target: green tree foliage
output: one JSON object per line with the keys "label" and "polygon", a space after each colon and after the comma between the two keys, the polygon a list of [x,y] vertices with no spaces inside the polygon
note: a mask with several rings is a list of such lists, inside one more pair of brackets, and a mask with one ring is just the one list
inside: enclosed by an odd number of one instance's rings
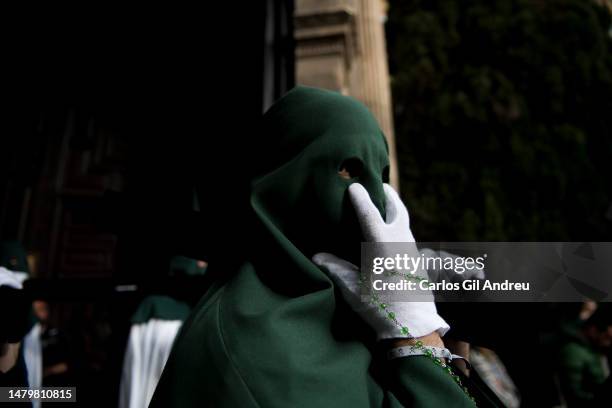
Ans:
{"label": "green tree foliage", "polygon": [[609,34],[611,20],[607,10],[587,0],[478,0],[467,2],[444,0],[398,0],[390,2],[387,30],[402,194],[411,212],[414,230],[420,240],[611,240],[612,222],[605,216],[612,203],[612,41]]}

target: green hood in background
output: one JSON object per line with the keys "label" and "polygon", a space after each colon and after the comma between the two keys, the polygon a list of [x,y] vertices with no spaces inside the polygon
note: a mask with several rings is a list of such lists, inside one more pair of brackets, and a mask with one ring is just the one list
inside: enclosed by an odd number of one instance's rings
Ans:
{"label": "green hood in background", "polygon": [[12,271],[24,272],[29,274],[30,272],[27,260],[27,252],[20,242],[16,241],[10,241],[0,241],[0,265]]}
{"label": "green hood in background", "polygon": [[[434,406],[451,400],[456,406],[470,406],[471,402],[448,375],[425,357],[393,360],[381,371],[373,364],[374,334],[348,307],[325,273],[310,261],[314,253],[325,250],[359,263],[361,234],[347,195],[347,188],[353,181],[363,184],[384,216],[383,179],[389,164],[385,139],[374,118],[360,102],[333,92],[299,86],[279,100],[264,116],[258,148],[252,152],[255,172],[251,185],[249,225],[234,225],[238,239],[227,244],[244,262],[234,270],[227,270],[231,259],[211,261],[210,268],[219,270],[216,276],[224,276],[205,294],[184,325],[177,339],[152,402],[151,407],[289,407]],[[357,176],[349,180],[340,177],[338,171],[346,159],[351,159],[351,174]]]}

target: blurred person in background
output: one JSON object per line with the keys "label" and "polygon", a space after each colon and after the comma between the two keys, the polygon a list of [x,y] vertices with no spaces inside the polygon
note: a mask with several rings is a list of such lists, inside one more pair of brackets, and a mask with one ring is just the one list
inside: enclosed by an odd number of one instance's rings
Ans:
{"label": "blurred person in background", "polygon": [[[610,406],[612,399],[610,395],[609,382],[610,368],[607,356],[612,349],[612,316],[610,308],[606,305],[600,305],[587,319],[577,324],[569,324],[562,327],[557,361],[558,365],[557,369],[562,393],[569,407]],[[581,316],[587,316],[582,314],[584,306],[581,310]],[[589,303],[589,310],[593,309]]]}
{"label": "blurred person in background", "polygon": [[28,329],[28,321],[29,305],[22,291],[22,285],[21,281],[12,271],[0,266],[0,386],[27,386],[27,373],[21,352],[21,343]]}
{"label": "blurred person in background", "polygon": [[[174,341],[179,330],[190,311],[190,305],[170,295],[149,295],[142,300],[131,318],[131,326],[123,362],[118,404],[119,408],[146,408],[150,402],[171,350]],[[181,256],[174,256],[170,261],[169,276],[186,276],[203,275],[206,271],[206,262]]]}
{"label": "blurred person in background", "polygon": [[[31,301],[23,290],[23,283],[29,276],[29,268],[25,249],[18,241],[0,241],[0,386],[21,387],[40,387],[42,359],[38,327],[33,316]],[[17,404],[17,406],[31,406],[35,408],[40,406],[40,402]]]}

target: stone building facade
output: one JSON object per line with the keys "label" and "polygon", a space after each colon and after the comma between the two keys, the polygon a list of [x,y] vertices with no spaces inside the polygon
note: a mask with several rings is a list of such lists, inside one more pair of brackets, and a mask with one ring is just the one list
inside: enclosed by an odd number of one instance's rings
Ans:
{"label": "stone building facade", "polygon": [[294,18],[296,83],[334,90],[354,97],[363,102],[373,112],[387,138],[390,147],[391,169],[390,180],[397,189],[398,185],[390,87],[384,30],[386,3],[382,0],[296,0]]}

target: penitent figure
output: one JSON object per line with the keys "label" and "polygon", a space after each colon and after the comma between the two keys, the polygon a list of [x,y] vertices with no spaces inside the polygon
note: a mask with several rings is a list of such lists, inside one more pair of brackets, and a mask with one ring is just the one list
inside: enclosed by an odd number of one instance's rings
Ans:
{"label": "penitent figure", "polygon": [[425,345],[443,347],[442,336],[450,326],[437,314],[434,300],[389,304],[401,326],[395,325],[382,310],[360,301],[356,295],[361,241],[414,242],[409,225],[408,212],[393,189],[385,184],[389,171],[388,150],[384,136],[372,115],[360,102],[333,92],[299,86],[286,94],[265,114],[259,151],[253,152],[255,160],[250,188],[249,219],[244,225],[233,225],[239,236],[233,244],[233,254],[244,259],[234,268],[230,259],[211,260],[209,269],[227,269],[217,273],[223,276],[203,297],[181,330],[152,401],[151,407],[407,407],[474,406],[474,402],[445,369],[423,354],[388,360],[387,352],[400,346],[414,345],[419,339]]}

